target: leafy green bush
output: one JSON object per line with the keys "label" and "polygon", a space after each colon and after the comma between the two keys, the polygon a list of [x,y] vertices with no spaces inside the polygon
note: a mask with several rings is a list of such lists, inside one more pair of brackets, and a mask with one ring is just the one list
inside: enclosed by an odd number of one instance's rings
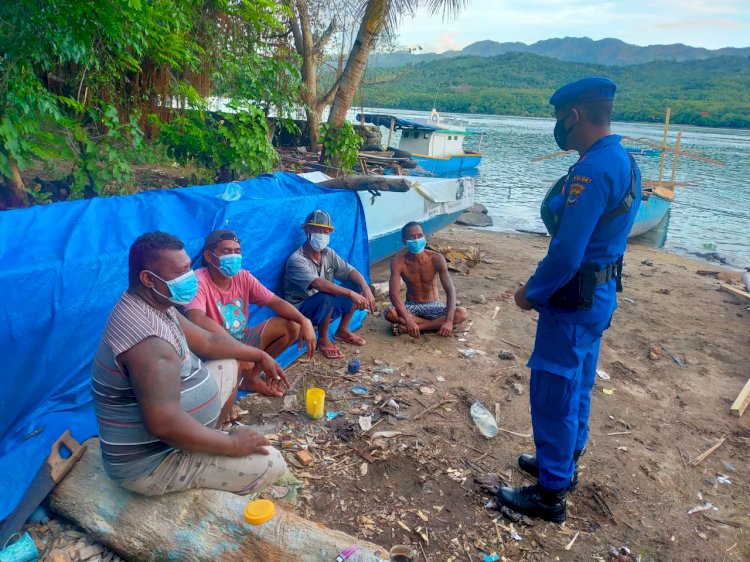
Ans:
{"label": "leafy green bush", "polygon": [[346,173],[351,173],[358,158],[358,152],[363,142],[363,140],[355,131],[351,123],[345,122],[339,130],[328,123],[321,124],[321,143],[324,153],[323,163],[332,167],[339,168]]}
{"label": "leafy green bush", "polygon": [[258,107],[246,105],[234,112],[208,112],[203,109],[197,110],[187,110],[176,116],[166,123],[161,124],[158,142],[166,146],[169,155],[182,164],[193,162],[208,169],[214,176],[216,182],[226,182],[236,179],[240,176],[254,176],[271,170],[278,163],[278,157],[271,144],[268,124],[264,114]]}

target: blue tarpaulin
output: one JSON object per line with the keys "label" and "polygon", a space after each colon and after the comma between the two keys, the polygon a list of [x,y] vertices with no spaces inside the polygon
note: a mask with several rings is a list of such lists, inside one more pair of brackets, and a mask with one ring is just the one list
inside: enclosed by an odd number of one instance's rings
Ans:
{"label": "blue tarpaulin", "polygon": [[[129,247],[144,232],[160,230],[180,237],[192,259],[198,258],[206,234],[217,228],[233,229],[242,241],[244,265],[267,287],[281,296],[283,269],[287,257],[305,241],[301,226],[307,213],[319,208],[329,212],[336,228],[330,246],[367,278],[369,271],[367,234],[362,207],[355,192],[323,189],[293,174],[280,173],[241,182],[146,192],[134,195],[59,203],[0,213],[0,355],[5,360],[0,379],[0,521],[14,510],[56,439],[68,428],[79,442],[97,434],[89,387],[91,362],[109,312],[127,286]],[[279,360],[285,366],[299,354],[294,345]],[[252,324],[270,315],[269,310],[250,310]],[[358,327],[362,317],[358,314],[352,327]]]}

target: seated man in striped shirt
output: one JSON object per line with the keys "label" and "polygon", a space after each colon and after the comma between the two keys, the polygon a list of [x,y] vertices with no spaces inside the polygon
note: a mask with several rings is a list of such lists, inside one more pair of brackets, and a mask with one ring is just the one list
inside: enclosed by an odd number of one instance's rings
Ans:
{"label": "seated man in striped shirt", "polygon": [[196,294],[197,281],[182,242],[169,234],[154,232],[139,237],[131,248],[129,258],[129,286],[111,312],[96,352],[91,384],[98,423],[104,466],[110,476],[127,489],[146,495],[156,495],[194,488],[212,488],[243,494],[259,491],[274,483],[287,469],[284,459],[263,436],[242,425],[223,432],[218,429],[230,410],[237,392],[238,361],[259,363],[267,377],[287,383],[286,375],[276,361],[264,351],[242,344],[226,333],[209,333],[187,320],[173,306],[188,304]]}

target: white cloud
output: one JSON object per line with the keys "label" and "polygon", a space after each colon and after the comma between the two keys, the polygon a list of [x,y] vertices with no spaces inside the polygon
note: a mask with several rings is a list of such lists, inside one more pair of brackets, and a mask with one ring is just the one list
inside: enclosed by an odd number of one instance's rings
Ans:
{"label": "white cloud", "polygon": [[419,44],[429,51],[461,48],[476,41],[488,39],[500,42],[515,41],[530,43],[545,39],[568,36],[598,39],[611,37],[639,45],[682,43],[698,47],[717,48],[729,46],[740,47],[750,46],[750,0],[665,0],[661,2],[650,0],[591,0],[585,3],[569,0],[474,0],[452,21],[445,21],[438,15],[431,16],[421,8],[414,18],[405,18],[401,26],[401,41],[406,44]]}

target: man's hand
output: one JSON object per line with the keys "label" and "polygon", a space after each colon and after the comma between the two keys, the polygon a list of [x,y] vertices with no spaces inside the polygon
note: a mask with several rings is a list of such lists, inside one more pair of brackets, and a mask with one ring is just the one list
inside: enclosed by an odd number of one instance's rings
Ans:
{"label": "man's hand", "polygon": [[230,456],[239,457],[245,457],[255,454],[268,455],[269,451],[264,447],[272,445],[264,436],[253,431],[249,427],[243,426],[236,426],[229,429],[228,434],[232,442],[232,448]]}
{"label": "man's hand", "polygon": [[261,369],[265,374],[266,382],[272,389],[281,390],[283,395],[283,387],[289,388],[290,384],[284,371],[274,358],[267,353],[263,352],[263,358],[260,362]]}
{"label": "man's hand", "polygon": [[440,336],[447,337],[451,335],[453,328],[453,320],[446,319],[440,328],[439,332],[438,332]]}
{"label": "man's hand", "polygon": [[526,299],[526,293],[528,288],[527,284],[525,284],[515,292],[514,297],[516,305],[523,310],[529,311],[533,309],[533,305]]}
{"label": "man's hand", "polygon": [[367,309],[371,314],[375,312],[377,308],[377,304],[374,296],[372,292],[369,287],[366,287],[363,292],[363,295],[367,302]]}
{"label": "man's hand", "polygon": [[316,340],[314,328],[309,320],[305,318],[301,325],[299,333],[298,347],[300,351],[305,343],[307,347],[307,354],[309,358],[313,358],[316,348]]}
{"label": "man's hand", "polygon": [[368,306],[368,301],[364,296],[360,294],[355,291],[351,291],[350,298],[358,310],[365,310]]}
{"label": "man's hand", "polygon": [[405,319],[405,327],[408,333],[411,337],[418,338],[420,335],[420,329],[416,323],[409,314]]}

